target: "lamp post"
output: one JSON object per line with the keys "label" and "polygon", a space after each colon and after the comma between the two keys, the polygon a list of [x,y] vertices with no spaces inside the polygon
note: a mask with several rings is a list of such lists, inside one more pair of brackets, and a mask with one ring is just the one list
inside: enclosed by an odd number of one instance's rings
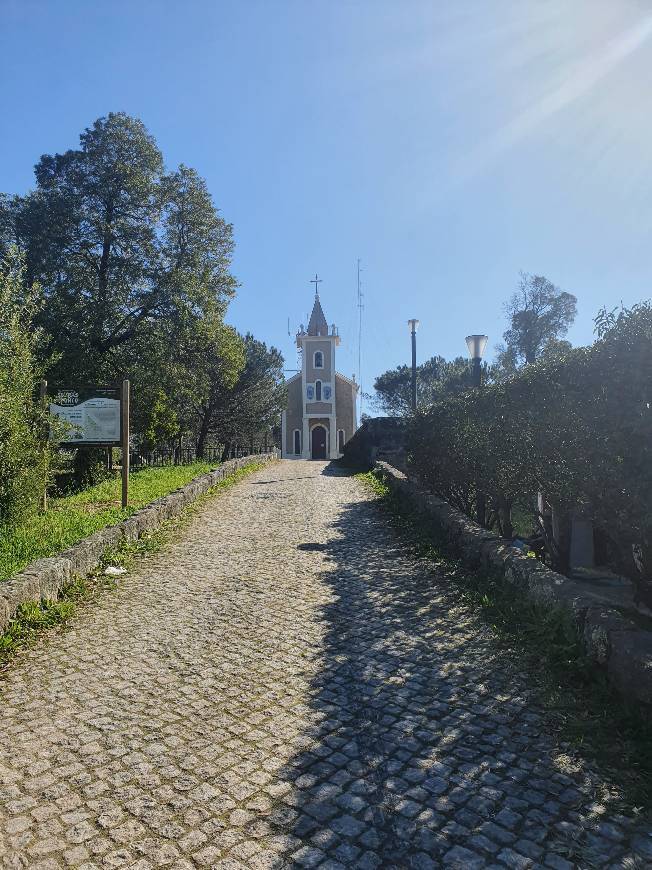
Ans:
{"label": "lamp post", "polygon": [[[465,338],[472,364],[472,382],[474,388],[481,389],[482,385],[482,359],[488,340],[488,336],[484,335],[470,335]],[[484,493],[477,486],[476,501],[476,510],[477,520],[480,525],[484,526],[486,521],[486,501]]]}
{"label": "lamp post", "polygon": [[411,402],[412,412],[416,411],[417,405],[417,384],[416,361],[416,332],[419,325],[419,319],[409,319],[408,324],[411,335],[412,357],[411,382]]}
{"label": "lamp post", "polygon": [[488,341],[488,336],[484,335],[470,335],[465,338],[472,364],[472,380],[473,386],[478,388],[482,386],[482,370],[481,368],[483,355]]}

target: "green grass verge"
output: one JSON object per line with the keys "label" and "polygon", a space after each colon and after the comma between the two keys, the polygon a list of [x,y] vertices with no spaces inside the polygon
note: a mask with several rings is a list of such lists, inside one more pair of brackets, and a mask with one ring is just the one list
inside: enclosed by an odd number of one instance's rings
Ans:
{"label": "green grass verge", "polygon": [[148,503],[173,491],[214,467],[204,462],[197,462],[189,465],[147,469],[130,474],[129,505],[124,511],[121,507],[121,482],[119,478],[109,479],[80,493],[50,501],[48,511],[34,516],[17,527],[0,529],[0,582],[13,576],[34,560],[54,555],[100,529],[120,522]]}
{"label": "green grass verge", "polygon": [[595,760],[622,791],[623,808],[648,814],[652,813],[652,730],[649,724],[650,711],[624,702],[587,658],[570,618],[562,612],[538,607],[523,594],[500,578],[483,571],[469,571],[445,547],[419,513],[407,507],[373,471],[355,476],[375,492],[394,525],[409,544],[415,558],[426,559],[451,582],[461,599],[475,608],[490,626],[499,645],[517,653],[519,662],[526,668],[544,708],[560,739],[578,748],[584,756]]}
{"label": "green grass verge", "polygon": [[[97,571],[85,578],[77,578],[62,591],[57,602],[30,602],[21,606],[5,634],[0,635],[0,674],[18,649],[31,645],[45,631],[63,625],[77,610],[79,605],[92,601],[101,593],[118,587],[114,579],[104,576],[103,571],[107,565],[119,566],[131,569],[141,560],[158,551],[172,538],[179,535],[197,510],[210,498],[234,485],[252,473],[264,467],[265,463],[251,463],[236,471],[218,483],[194,502],[185,508],[182,514],[169,520],[152,532],[144,535],[136,541],[125,541],[117,548],[106,552]],[[203,464],[198,463],[184,468],[196,467]]]}

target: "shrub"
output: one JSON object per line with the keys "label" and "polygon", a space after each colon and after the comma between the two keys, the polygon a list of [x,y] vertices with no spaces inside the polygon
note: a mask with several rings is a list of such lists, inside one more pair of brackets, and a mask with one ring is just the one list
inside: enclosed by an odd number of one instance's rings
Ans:
{"label": "shrub", "polygon": [[42,372],[36,358],[41,341],[41,332],[32,328],[32,320],[40,304],[40,291],[37,285],[25,288],[23,259],[17,248],[10,248],[6,257],[0,264],[0,525],[16,523],[37,508],[49,473],[49,448],[46,441],[46,414],[38,398],[38,382]]}
{"label": "shrub", "polygon": [[477,489],[486,494],[489,506],[489,523],[505,534],[511,527],[511,509],[517,505],[533,512],[537,494],[541,491],[560,517],[580,508],[609,539],[620,568],[633,568],[632,547],[646,576],[652,579],[652,307],[646,302],[616,316],[603,313],[598,320],[599,337],[592,346],[567,351],[553,359],[527,366],[510,380],[440,402],[412,418],[408,441],[411,462],[418,475],[438,493],[472,516]]}

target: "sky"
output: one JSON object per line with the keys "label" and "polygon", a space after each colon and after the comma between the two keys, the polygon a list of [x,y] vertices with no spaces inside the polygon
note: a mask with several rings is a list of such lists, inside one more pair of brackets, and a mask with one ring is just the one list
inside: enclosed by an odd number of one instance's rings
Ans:
{"label": "sky", "polygon": [[418,357],[465,355],[465,335],[487,333],[489,359],[506,326],[503,305],[517,286],[519,270],[542,275],[578,297],[578,317],[568,337],[577,345],[591,342],[596,311],[649,298],[652,274],[652,111],[652,6],[640,0],[296,0],[0,0],[0,191],[23,194],[34,185],[33,167],[40,155],[77,147],[80,132],[111,110],[139,116],[156,139],[169,169],[183,162],[204,176],[223,217],[233,225],[236,243],[233,270],[241,286],[226,318],[236,327],[282,349],[289,371],[297,366],[293,335],[309,314],[315,294],[309,280],[318,272],[325,317],[339,326],[338,370],[358,375],[357,261],[361,259],[362,308],[361,378],[364,391],[371,390],[375,375],[410,360],[409,317],[419,317]]}

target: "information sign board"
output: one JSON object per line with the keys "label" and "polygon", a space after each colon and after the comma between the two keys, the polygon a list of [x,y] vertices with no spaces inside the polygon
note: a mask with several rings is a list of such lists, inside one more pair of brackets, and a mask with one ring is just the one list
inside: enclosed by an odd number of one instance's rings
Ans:
{"label": "information sign board", "polygon": [[68,390],[59,391],[49,406],[50,414],[60,419],[66,426],[60,443],[77,446],[88,445],[121,446],[121,404],[118,389],[102,389],[96,391],[88,390],[89,396],[81,401],[80,392]]}

